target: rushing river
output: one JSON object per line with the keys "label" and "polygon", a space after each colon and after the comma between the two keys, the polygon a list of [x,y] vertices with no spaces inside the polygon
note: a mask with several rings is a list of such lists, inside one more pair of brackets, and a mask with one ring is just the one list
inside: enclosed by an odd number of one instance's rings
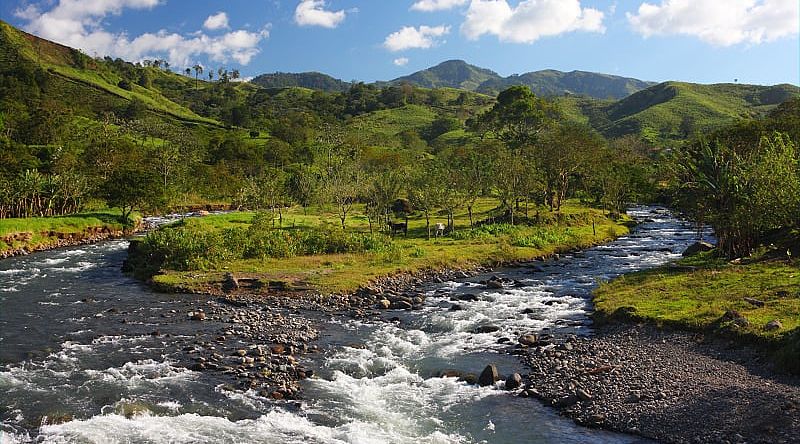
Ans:
{"label": "rushing river", "polygon": [[[251,392],[237,391],[214,376],[186,369],[184,348],[197,334],[217,328],[212,322],[188,323],[185,313],[204,301],[202,297],[156,294],[120,272],[128,242],[115,241],[0,260],[0,442],[113,442],[150,443],[249,442],[441,443],[640,442],[634,437],[579,427],[532,399],[520,398],[495,388],[478,388],[452,378],[438,378],[438,372],[449,368],[478,374],[487,363],[495,363],[503,374],[526,371],[514,356],[505,353],[504,337],[514,341],[521,333],[590,334],[590,292],[598,282],[626,272],[649,268],[675,259],[698,236],[691,226],[656,208],[636,208],[629,213],[644,221],[632,234],[608,244],[541,263],[534,268],[500,270],[496,274],[520,282],[512,288],[489,290],[478,283],[484,276],[426,286],[427,300],[422,311],[382,313],[393,322],[322,318],[322,350],[307,366],[316,369],[317,376],[304,382],[304,402],[274,402]],[[491,333],[472,333],[478,326],[500,327]]]}

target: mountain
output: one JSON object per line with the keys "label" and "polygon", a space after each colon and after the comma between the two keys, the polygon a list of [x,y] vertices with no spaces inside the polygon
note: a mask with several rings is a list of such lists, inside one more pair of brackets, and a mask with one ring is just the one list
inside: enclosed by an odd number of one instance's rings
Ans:
{"label": "mountain", "polygon": [[498,74],[490,70],[471,65],[461,60],[449,60],[430,68],[416,72],[410,75],[398,78],[388,82],[394,85],[405,83],[427,88],[436,88],[447,87],[474,91],[479,89],[480,85],[487,81],[498,79],[503,79]]}
{"label": "mountain", "polygon": [[341,80],[319,72],[289,73],[276,72],[269,74],[263,74],[254,78],[249,82],[265,88],[300,87],[331,92],[340,92],[345,91],[350,87],[350,83]]}
{"label": "mountain", "polygon": [[405,83],[428,88],[448,87],[470,90],[490,95],[494,95],[511,86],[522,85],[530,87],[536,94],[546,96],[559,96],[567,94],[587,96],[600,99],[620,99],[655,84],[636,79],[581,71],[563,72],[555,70],[545,70],[504,77],[490,70],[471,65],[461,60],[450,60],[433,67],[387,82],[395,85]]}
{"label": "mountain", "polygon": [[520,85],[529,86],[534,93],[545,96],[555,96],[567,94],[580,95],[603,99],[621,99],[655,84],[631,78],[581,71],[562,72],[555,70],[542,70],[504,78],[490,79],[484,82],[477,88],[477,92],[494,95],[511,86]]}

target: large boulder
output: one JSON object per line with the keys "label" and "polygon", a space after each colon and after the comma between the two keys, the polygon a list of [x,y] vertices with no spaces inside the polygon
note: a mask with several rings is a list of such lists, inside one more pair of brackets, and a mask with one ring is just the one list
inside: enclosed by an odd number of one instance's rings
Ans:
{"label": "large boulder", "polygon": [[494,383],[500,379],[498,371],[494,364],[489,364],[491,365],[487,365],[478,378],[478,382],[480,386],[487,386],[494,385]]}
{"label": "large boulder", "polygon": [[699,253],[709,251],[715,249],[714,245],[704,241],[698,241],[688,247],[682,254],[683,257],[687,257],[695,255]]}
{"label": "large boulder", "polygon": [[514,390],[518,388],[522,385],[522,379],[520,373],[514,373],[508,377],[505,381],[505,390]]}

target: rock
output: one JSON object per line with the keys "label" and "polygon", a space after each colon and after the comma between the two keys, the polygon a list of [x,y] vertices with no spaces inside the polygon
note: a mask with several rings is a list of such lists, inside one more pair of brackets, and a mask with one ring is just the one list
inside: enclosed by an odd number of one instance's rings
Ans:
{"label": "rock", "polygon": [[714,245],[707,242],[702,241],[698,241],[688,247],[682,254],[683,257],[687,257],[695,255],[699,253],[709,251],[715,249]]}
{"label": "rock", "polygon": [[439,373],[439,377],[449,377],[462,378],[462,372],[458,370],[454,369],[447,369],[440,372]]}
{"label": "rock", "polygon": [[495,325],[483,325],[474,329],[472,332],[478,334],[495,332],[500,330],[500,327]]}
{"label": "rock", "polygon": [[384,309],[389,309],[391,305],[391,303],[389,300],[385,299],[380,299],[382,300],[378,301],[378,307]]}
{"label": "rock", "polygon": [[571,406],[577,403],[579,399],[577,395],[571,394],[572,395],[565,396],[553,401],[554,406],[559,408],[563,408]]}
{"label": "rock", "polygon": [[459,311],[464,309],[464,307],[462,305],[458,304],[452,304],[449,309],[451,311]]}
{"label": "rock", "polygon": [[235,351],[235,354],[239,356],[245,356],[247,353],[247,351],[243,349],[239,349]]}
{"label": "rock", "polygon": [[602,425],[605,421],[606,417],[602,414],[594,414],[589,417],[587,421],[587,424],[591,426],[598,426]]}
{"label": "rock", "polygon": [[198,321],[202,321],[206,319],[206,314],[202,311],[198,311],[196,312],[189,312],[188,317],[192,320]]}
{"label": "rock", "polygon": [[272,354],[283,354],[285,350],[284,346],[280,344],[276,344],[269,347]]}
{"label": "rock", "polygon": [[471,385],[474,385],[479,383],[478,378],[475,374],[469,373],[464,375],[459,378],[460,381],[463,381]]}
{"label": "rock", "polygon": [[394,302],[392,302],[390,307],[396,309],[402,309],[406,310],[414,308],[413,307],[413,306],[410,302],[403,300],[398,300]]}
{"label": "rock", "polygon": [[593,399],[593,397],[589,391],[579,388],[576,390],[576,394],[580,400],[585,401],[589,401]]}
{"label": "rock", "polygon": [[537,344],[538,340],[537,336],[534,334],[525,334],[520,337],[518,341],[521,345],[529,347]]}
{"label": "rock", "polygon": [[744,297],[743,300],[751,304],[752,305],[759,307],[763,307],[765,304],[765,302],[760,300],[748,297]]}
{"label": "rock", "polygon": [[779,330],[783,328],[782,324],[779,320],[775,319],[767,323],[764,328],[767,331],[774,331]]}
{"label": "rock", "polygon": [[512,390],[516,389],[520,387],[522,383],[522,379],[520,373],[514,373],[508,377],[505,381],[505,390]]}
{"label": "rock", "polygon": [[736,327],[745,327],[749,326],[749,322],[742,314],[735,310],[727,310],[721,319],[723,322],[727,321],[731,322],[732,325]]}
{"label": "rock", "polygon": [[489,386],[494,384],[499,378],[498,370],[494,364],[489,364],[491,365],[487,365],[478,378],[478,384],[481,386]]}
{"label": "rock", "polygon": [[504,287],[503,283],[499,280],[488,280],[485,285],[487,289],[503,289]]}
{"label": "rock", "polygon": [[225,280],[223,284],[223,288],[227,291],[238,290],[240,287],[238,279],[234,275],[233,273],[229,272],[225,274]]}

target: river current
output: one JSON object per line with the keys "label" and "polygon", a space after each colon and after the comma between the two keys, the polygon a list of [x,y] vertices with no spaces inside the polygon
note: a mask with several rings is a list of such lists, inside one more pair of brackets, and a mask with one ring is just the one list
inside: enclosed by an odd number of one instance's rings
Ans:
{"label": "river current", "polygon": [[[517,397],[494,387],[479,388],[453,378],[437,377],[445,368],[478,373],[489,363],[495,363],[502,374],[526,371],[515,356],[506,353],[508,341],[530,331],[556,336],[592,334],[590,292],[601,281],[675,260],[698,236],[693,227],[660,208],[640,207],[628,212],[642,223],[629,235],[607,244],[539,263],[532,267],[497,270],[494,274],[519,282],[513,288],[489,289],[479,283],[490,275],[428,285],[420,289],[428,294],[424,309],[411,312],[387,311],[381,315],[394,321],[359,320],[318,314],[322,335],[318,343],[323,351],[306,359],[317,375],[304,382],[304,401],[276,402],[249,392],[237,391],[214,376],[186,369],[183,349],[199,332],[217,328],[212,322],[189,322],[184,313],[206,302],[202,296],[157,294],[119,271],[128,246],[125,240],[31,254],[0,261],[0,444],[21,442],[98,443],[141,443],[259,442],[270,443],[622,443],[643,442],[640,438],[579,427],[533,399]],[[490,333],[474,333],[480,326],[492,326]]]}

